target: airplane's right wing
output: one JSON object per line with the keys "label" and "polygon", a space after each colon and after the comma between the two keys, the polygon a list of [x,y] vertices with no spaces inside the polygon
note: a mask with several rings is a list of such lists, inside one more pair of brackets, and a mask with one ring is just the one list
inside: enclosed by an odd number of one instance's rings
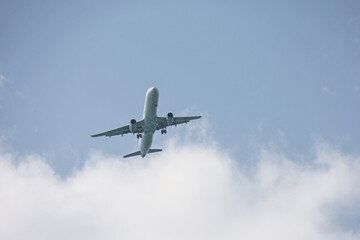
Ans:
{"label": "airplane's right wing", "polygon": [[129,125],[125,125],[125,126],[108,131],[93,135],[90,136],[93,137],[105,136],[109,137],[117,135],[121,135],[126,134],[131,132],[134,133],[142,133],[144,130],[144,121],[142,120],[140,121],[135,123],[135,127],[133,131],[130,131],[130,129]]}

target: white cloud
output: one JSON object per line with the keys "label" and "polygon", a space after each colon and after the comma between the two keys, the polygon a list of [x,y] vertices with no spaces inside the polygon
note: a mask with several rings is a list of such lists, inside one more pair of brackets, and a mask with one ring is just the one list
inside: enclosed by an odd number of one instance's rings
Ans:
{"label": "white cloud", "polygon": [[265,149],[260,150],[258,161],[252,167],[243,165],[220,150],[213,144],[179,143],[171,140],[163,153],[150,155],[143,159],[135,158],[125,160],[118,156],[108,155],[101,152],[91,152],[83,169],[77,171],[73,176],[63,179],[56,175],[41,156],[35,155],[20,157],[1,151],[0,159],[0,239],[208,239],[359,239],[360,233],[348,231],[339,225],[337,216],[345,209],[354,208],[360,200],[360,156],[345,155],[323,143],[317,143],[315,159],[306,163],[295,162],[278,153]]}
{"label": "white cloud", "polygon": [[265,124],[264,121],[260,121],[257,126],[258,131],[261,132],[262,132],[263,129]]}
{"label": "white cloud", "polygon": [[0,88],[3,87],[8,80],[8,79],[3,76],[4,75],[0,74]]}
{"label": "white cloud", "polygon": [[327,93],[333,96],[337,95],[334,93],[336,92],[331,91],[328,87],[323,84],[322,83],[321,88],[322,90]]}
{"label": "white cloud", "polygon": [[19,90],[15,91],[15,94],[13,94],[17,97],[24,98],[25,96],[23,92]]}
{"label": "white cloud", "polygon": [[[10,81],[1,74],[0,75],[0,88],[2,88],[6,83],[6,82]],[[0,94],[0,109],[1,107],[1,103],[2,97],[0,92]]]}

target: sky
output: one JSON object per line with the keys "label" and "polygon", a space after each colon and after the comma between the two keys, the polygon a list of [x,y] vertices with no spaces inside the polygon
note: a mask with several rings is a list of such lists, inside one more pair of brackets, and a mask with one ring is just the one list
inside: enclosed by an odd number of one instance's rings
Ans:
{"label": "sky", "polygon": [[[75,239],[92,237],[106,239],[121,235],[129,239],[139,239],[149,235],[157,239],[182,238],[261,239],[266,235],[276,239],[287,239],[296,232],[299,239],[359,239],[360,217],[359,201],[360,149],[360,3],[355,1],[98,1],[0,1],[0,197],[0,211],[0,239],[48,238],[49,234]],[[203,114],[203,118],[186,125],[167,129],[167,135],[155,134],[153,147],[165,149],[162,153],[150,155],[143,159],[122,160],[122,156],[138,150],[138,139],[131,135],[108,138],[92,138],[88,135],[127,125],[131,119],[141,120],[146,89],[155,85],[160,91],[158,115],[163,117],[170,111],[176,116]],[[22,235],[15,230],[19,228],[26,229]],[[141,233],[136,233],[137,226],[145,230]],[[37,223],[45,224],[43,228],[36,228]],[[98,227],[95,219],[101,219]]]}

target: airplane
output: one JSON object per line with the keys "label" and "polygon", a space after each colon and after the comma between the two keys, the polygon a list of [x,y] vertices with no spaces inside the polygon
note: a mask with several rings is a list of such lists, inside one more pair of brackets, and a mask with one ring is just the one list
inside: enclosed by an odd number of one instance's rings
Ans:
{"label": "airplane", "polygon": [[171,126],[176,126],[180,124],[187,123],[192,120],[201,118],[203,116],[174,117],[173,113],[169,112],[165,117],[157,117],[157,111],[159,95],[159,90],[155,87],[151,87],[146,92],[144,108],[143,115],[143,119],[139,121],[134,120],[136,119],[131,119],[128,125],[108,131],[97,134],[91,135],[91,137],[95,137],[104,136],[110,137],[116,135],[122,135],[130,133],[136,134],[139,141],[139,146],[140,150],[123,156],[124,158],[136,156],[141,155],[142,158],[144,158],[146,154],[163,151],[160,149],[151,149],[153,139],[153,135],[156,130],[161,130],[161,134],[167,134],[166,127]]}

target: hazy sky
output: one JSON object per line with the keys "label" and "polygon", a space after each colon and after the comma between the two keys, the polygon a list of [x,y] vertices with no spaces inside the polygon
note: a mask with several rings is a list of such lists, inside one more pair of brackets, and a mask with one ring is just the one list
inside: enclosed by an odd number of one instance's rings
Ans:
{"label": "hazy sky", "polygon": [[[314,200],[315,205],[303,211],[323,209],[329,202],[344,203],[342,208],[335,213],[326,212],[314,226],[321,228],[323,218],[327,219],[324,227],[341,226],[339,232],[359,234],[360,210],[354,202],[360,195],[355,176],[359,174],[360,131],[360,1],[97,1],[0,1],[0,137],[2,173],[14,171],[13,176],[24,173],[20,165],[23,161],[31,173],[42,173],[43,165],[57,180],[40,176],[39,181],[45,184],[55,183],[55,189],[65,187],[66,194],[73,194],[69,181],[73,178],[79,180],[89,170],[85,166],[96,156],[97,161],[91,168],[101,177],[101,160],[116,159],[115,166],[123,155],[138,150],[138,142],[135,136],[92,139],[89,135],[125,125],[133,118],[141,120],[145,94],[149,87],[156,86],[160,92],[158,115],[173,112],[175,116],[203,114],[203,119],[195,123],[168,129],[168,135],[155,134],[153,148],[165,148],[163,153],[146,157],[140,165],[159,161],[178,149],[168,144],[176,138],[186,154],[198,143],[202,152],[197,160],[203,163],[192,167],[204,166],[213,146],[217,150],[215,160],[220,164],[224,154],[236,165],[235,175],[246,174],[240,169],[249,168],[249,176],[244,177],[248,187],[260,191],[255,173],[263,168],[260,162],[276,158],[276,162],[285,159],[295,165],[289,184],[299,190],[294,196],[311,186],[301,180],[304,176],[318,173],[323,167],[317,165],[319,145],[328,144],[328,151],[321,156],[334,156],[333,151],[338,153],[335,163],[344,161],[345,170],[339,173],[348,173],[350,178],[343,183],[358,188],[344,201],[325,195]],[[228,192],[230,201],[234,201],[247,191],[237,191],[238,179],[230,182]],[[282,172],[290,167],[276,164],[269,171],[282,178]],[[330,164],[329,176],[339,176],[335,166]],[[313,172],[307,173],[302,164],[316,165]],[[136,174],[129,173],[129,180],[138,177],[138,168],[127,161],[135,170]],[[169,160],[176,162],[189,157],[185,154]],[[261,155],[265,150],[276,156],[268,158]],[[179,178],[186,176],[186,168],[181,168]],[[331,194],[342,188],[330,185]],[[187,137],[193,136],[191,144],[181,140]],[[310,233],[319,232],[317,227],[305,236],[316,237]],[[318,188],[326,186],[319,180]],[[0,188],[1,195],[9,192]],[[306,221],[313,216],[305,216],[302,220]],[[138,187],[142,190],[143,184],[140,180]],[[271,202],[273,198],[263,197]],[[3,180],[11,182],[11,177]],[[166,147],[173,149],[166,152]]]}

